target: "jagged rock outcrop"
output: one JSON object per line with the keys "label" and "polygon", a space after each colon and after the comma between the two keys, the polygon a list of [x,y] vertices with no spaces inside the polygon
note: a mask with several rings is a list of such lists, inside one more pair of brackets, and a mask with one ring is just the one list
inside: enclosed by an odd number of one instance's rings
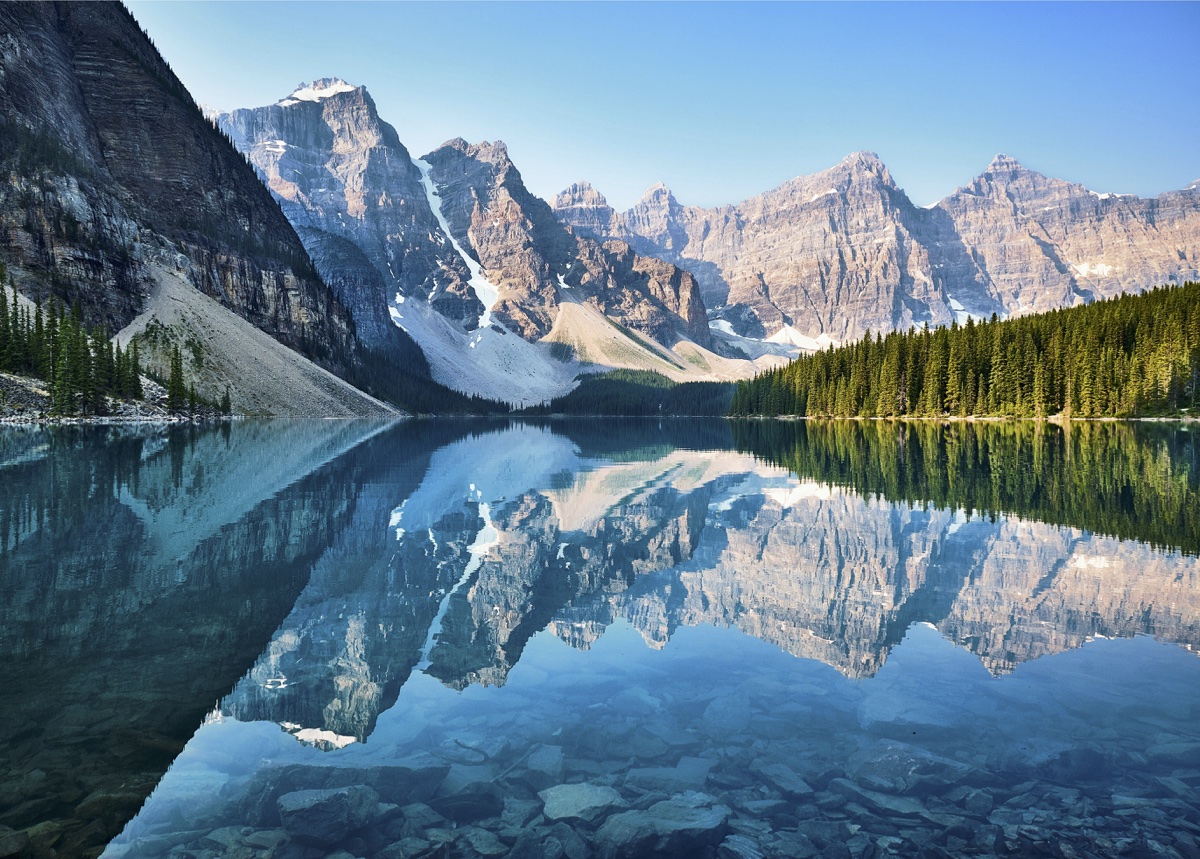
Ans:
{"label": "jagged rock outcrop", "polygon": [[931,208],[916,208],[873,153],[854,153],[829,170],[793,179],[770,191],[737,204],[709,209],[681,205],[664,185],[654,185],[631,210],[619,214],[587,183],[576,183],[556,197],[553,208],[562,220],[582,233],[627,241],[640,253],[658,256],[695,273],[719,326],[744,337],[773,339],[811,349],[828,340],[843,342],[865,333],[966,321],[967,316],[1014,315],[1051,309],[1200,276],[1200,184],[1151,199],[1091,192],[1083,186],[1045,177],[1000,155],[979,178]]}
{"label": "jagged rock outcrop", "polygon": [[[352,310],[365,344],[383,349],[391,339],[405,336],[391,321],[387,310],[393,293],[426,300],[442,315],[472,328],[484,308],[468,285],[470,274],[462,259],[448,245],[435,216],[428,205],[420,171],[392,126],[382,121],[367,90],[331,77],[300,87],[276,104],[217,115],[218,124],[254,164],[296,228],[323,275],[342,289],[339,296]],[[357,280],[341,277],[349,261]],[[370,268],[353,259],[355,250]]]}
{"label": "jagged rock outcrop", "polygon": [[[640,257],[626,245],[577,236],[560,223],[547,203],[529,192],[502,142],[451,140],[419,160],[413,160],[392,127],[381,119],[367,91],[331,77],[302,87],[275,105],[220,114],[215,119],[258,169],[298,231],[317,266],[354,313],[365,343],[386,344],[391,323],[420,343],[435,379],[456,388],[521,401],[541,399],[537,392],[560,393],[573,385],[575,373],[542,340],[575,340],[581,323],[571,314],[571,337],[556,329],[564,306],[590,308],[584,328],[601,326],[604,317],[669,350],[688,339],[703,349],[713,346],[696,279],[666,262]],[[661,360],[656,347],[639,344],[632,349],[648,367]],[[721,370],[726,375],[746,375],[756,368],[749,364]],[[686,361],[670,358],[680,373],[695,372]],[[522,386],[521,376],[531,373],[543,380]],[[588,355],[590,362],[605,364],[602,356]]]}
{"label": "jagged rock outcrop", "polygon": [[[120,4],[12,3],[0,8],[0,139],[0,174],[0,252],[22,293],[31,298],[55,296],[68,305],[78,301],[88,322],[119,330],[146,308],[160,271],[180,271],[194,288],[293,350],[344,377],[354,370],[355,332],[349,314],[317,274],[294,230],[234,148],[213,128],[130,15]],[[202,387],[201,393],[217,400],[223,389]],[[144,351],[151,364],[162,359],[156,349]],[[178,331],[172,340],[183,346],[189,332]]]}
{"label": "jagged rock outcrop", "polygon": [[1095,193],[1078,184],[1044,176],[1000,154],[978,178],[937,204],[934,210],[948,217],[963,246],[969,248],[977,266],[973,282],[992,291],[1006,313],[1012,315],[1049,310],[1169,283],[1178,283],[1200,277],[1200,188],[1171,192],[1147,200],[1131,195]]}
{"label": "jagged rock outcrop", "polygon": [[545,336],[552,328],[559,297],[558,279],[567,273],[572,261],[573,243],[569,234],[555,218],[548,205],[527,190],[502,141],[469,144],[460,138],[448,142],[424,157],[438,192],[441,209],[455,240],[475,256],[499,294],[492,308],[493,317],[529,341]]}
{"label": "jagged rock outcrop", "polygon": [[555,197],[551,204],[560,220],[577,228],[578,230],[597,235],[608,235],[617,214],[601,193],[585,180],[571,185]]}

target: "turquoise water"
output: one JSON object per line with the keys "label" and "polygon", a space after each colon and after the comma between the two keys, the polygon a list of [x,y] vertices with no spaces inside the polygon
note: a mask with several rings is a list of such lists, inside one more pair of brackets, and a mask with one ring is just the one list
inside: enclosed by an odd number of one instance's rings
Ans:
{"label": "turquoise water", "polygon": [[[913,500],[914,482],[837,465],[895,443],[911,454],[917,438],[769,437],[719,422],[375,425],[243,423],[221,431],[24,434],[0,446],[5,518],[5,699],[10,784],[0,823],[30,833],[29,855],[68,848],[114,856],[733,856],[1200,855],[1200,562],[1192,552],[1197,482],[1192,434],[1173,426],[1059,438],[974,428],[990,474],[1008,474],[1000,459],[1035,443],[1043,482],[1003,493],[932,459],[946,441],[923,437],[922,472],[956,488],[955,505]],[[1082,504],[1072,485],[1092,485],[1101,503]],[[1114,478],[1097,483],[1097,462]]]}

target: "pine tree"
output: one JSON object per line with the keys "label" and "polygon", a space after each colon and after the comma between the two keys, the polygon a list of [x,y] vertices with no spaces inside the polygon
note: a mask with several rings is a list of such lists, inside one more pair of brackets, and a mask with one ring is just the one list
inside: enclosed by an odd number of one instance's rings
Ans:
{"label": "pine tree", "polygon": [[136,340],[132,342],[128,358],[128,378],[126,390],[126,395],[134,399],[140,400],[144,398],[144,392],[141,381],[140,349]]}
{"label": "pine tree", "polygon": [[11,341],[10,324],[8,309],[8,298],[0,282],[0,371],[7,371],[11,369],[10,345]]}
{"label": "pine tree", "polygon": [[170,361],[170,368],[167,389],[167,408],[171,413],[179,413],[185,405],[187,394],[183,374],[182,357],[177,344],[172,350]]}

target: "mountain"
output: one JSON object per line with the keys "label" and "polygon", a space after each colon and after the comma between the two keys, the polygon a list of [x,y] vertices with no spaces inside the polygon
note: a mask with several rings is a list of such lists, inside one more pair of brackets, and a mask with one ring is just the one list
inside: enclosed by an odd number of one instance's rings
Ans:
{"label": "mountain", "polygon": [[420,159],[414,159],[392,126],[383,120],[366,88],[329,77],[300,86],[277,104],[214,115],[217,125],[252,162],[292,223],[317,267],[352,312],[365,344],[385,355],[408,335],[419,344],[434,379],[457,390],[529,404],[569,391],[580,372],[607,367],[653,369],[678,380],[736,378],[752,374],[758,368],[748,360],[715,354],[699,286],[692,274],[669,263],[635,253],[626,242],[583,237],[561,224],[548,204],[528,191],[503,142],[470,143],[454,138]]}
{"label": "mountain", "polygon": [[235,410],[269,413],[362,414],[393,411],[342,381],[355,372],[355,329],[350,314],[318,275],[296,233],[240,155],[207,120],[130,14],[120,4],[16,3],[0,6],[0,29],[6,36],[0,61],[0,255],[24,298],[78,303],[86,321],[120,333],[122,342],[138,334],[146,365],[166,377],[170,352],[177,346],[189,357],[184,370],[201,395],[217,400],[229,384]]}
{"label": "mountain", "polygon": [[561,220],[583,234],[625,240],[638,252],[670,261],[695,273],[714,318],[714,331],[749,349],[743,338],[766,339],[811,349],[860,337],[864,333],[964,322],[967,317],[1011,316],[1055,308],[1200,277],[1200,183],[1150,199],[1092,192],[1080,185],[1045,177],[1001,154],[975,181],[930,208],[915,207],[876,155],[860,151],[818,174],[799,177],[735,205],[707,208],[681,205],[664,185],[655,185],[627,212],[617,212],[587,182],[574,184],[556,197],[552,206]]}

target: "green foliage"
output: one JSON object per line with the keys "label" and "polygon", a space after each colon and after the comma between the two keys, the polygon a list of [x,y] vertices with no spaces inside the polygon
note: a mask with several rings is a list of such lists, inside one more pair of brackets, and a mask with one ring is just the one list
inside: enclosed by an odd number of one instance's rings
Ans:
{"label": "green foliage", "polygon": [[946,416],[1077,417],[1122,417],[1174,414],[1200,406],[1200,283],[1191,282],[1134,296],[1127,295],[1081,307],[1007,320],[929,329],[894,332],[884,337],[867,335],[859,342],[806,356],[737,386],[730,410],[731,415],[850,417]]}
{"label": "green foliage", "polygon": [[1090,422],[1059,425],[1032,421],[981,423],[908,423],[813,420],[800,422],[737,421],[732,424],[736,447],[806,478],[844,487],[866,497],[881,497],[894,503],[964,510],[969,515],[1009,514],[1200,554],[1200,460],[1195,433],[1184,423],[1144,424]]}
{"label": "green foliage", "polygon": [[105,415],[108,396],[137,399],[142,398],[140,358],[136,346],[127,352],[109,339],[105,331],[84,328],[78,305],[67,314],[57,301],[46,310],[39,302],[32,312],[20,304],[14,287],[9,295],[0,287],[0,371],[40,378],[49,383],[52,408],[59,415]]}
{"label": "green foliage", "polygon": [[167,409],[172,413],[181,411],[184,407],[188,392],[184,382],[182,356],[177,344],[171,351],[169,378],[166,386],[167,392]]}
{"label": "green foliage", "polygon": [[676,383],[661,375],[650,371],[616,370],[602,375],[588,375],[581,377],[579,386],[572,391],[545,404],[524,410],[523,414],[536,415],[556,414],[610,416],[721,416],[728,410],[734,389],[731,383],[706,382]]}

